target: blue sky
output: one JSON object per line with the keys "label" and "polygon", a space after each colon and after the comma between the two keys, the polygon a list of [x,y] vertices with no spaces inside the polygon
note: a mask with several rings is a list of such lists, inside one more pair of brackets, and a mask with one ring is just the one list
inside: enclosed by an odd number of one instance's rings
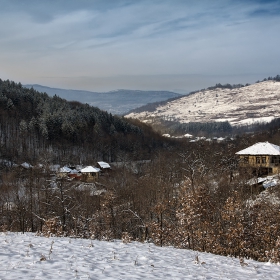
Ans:
{"label": "blue sky", "polygon": [[280,1],[242,0],[171,0],[55,0],[41,1],[35,0],[1,0],[0,19],[0,78],[13,80],[22,84],[33,83],[54,87],[100,91],[119,89],[170,90],[182,93],[220,83],[253,83],[259,79],[280,74],[279,68],[280,54],[279,48],[280,44],[279,28],[280,24]]}

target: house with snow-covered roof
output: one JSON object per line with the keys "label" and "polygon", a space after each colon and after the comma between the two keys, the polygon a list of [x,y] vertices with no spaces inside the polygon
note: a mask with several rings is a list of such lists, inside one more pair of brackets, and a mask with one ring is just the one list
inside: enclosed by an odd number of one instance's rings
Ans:
{"label": "house with snow-covered roof", "polygon": [[255,144],[236,153],[236,155],[239,155],[240,161],[239,163],[240,167],[248,167],[252,168],[253,172],[257,174],[275,174],[279,173],[280,169],[280,146],[275,145],[268,142],[260,142]]}
{"label": "house with snow-covered roof", "polygon": [[88,166],[80,170],[81,174],[82,172],[82,181],[89,182],[93,182],[97,180],[99,176],[100,169],[95,167],[89,166]]}
{"label": "house with snow-covered roof", "polygon": [[57,175],[59,178],[63,178],[67,177],[69,173],[71,170],[69,167],[65,166],[58,169]]}

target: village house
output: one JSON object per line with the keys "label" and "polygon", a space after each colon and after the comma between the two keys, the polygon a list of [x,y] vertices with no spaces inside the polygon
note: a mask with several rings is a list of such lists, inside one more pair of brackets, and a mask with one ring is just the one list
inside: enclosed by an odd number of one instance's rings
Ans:
{"label": "village house", "polygon": [[82,172],[82,178],[81,180],[85,182],[93,182],[97,180],[99,176],[100,169],[95,167],[89,166],[88,166],[80,170],[81,174]]}
{"label": "village house", "polygon": [[275,145],[268,142],[260,142],[251,146],[236,153],[240,157],[239,166],[242,167],[248,167],[252,168],[253,173],[259,175],[279,174],[280,168],[280,146]]}
{"label": "village house", "polygon": [[68,173],[68,177],[73,179],[80,180],[82,176],[81,172],[80,172],[76,169],[75,168],[73,169]]}
{"label": "village house", "polygon": [[70,172],[71,170],[69,167],[65,166],[61,168],[60,167],[57,173],[58,178],[66,178]]}
{"label": "village house", "polygon": [[64,179],[75,180],[80,180],[86,182],[95,182],[99,177],[100,172],[103,171],[107,171],[111,169],[110,165],[108,163],[102,162],[97,163],[99,164],[100,168],[89,166],[82,168],[79,166],[75,167],[71,167],[65,166],[57,170],[57,177],[61,179],[64,178]]}

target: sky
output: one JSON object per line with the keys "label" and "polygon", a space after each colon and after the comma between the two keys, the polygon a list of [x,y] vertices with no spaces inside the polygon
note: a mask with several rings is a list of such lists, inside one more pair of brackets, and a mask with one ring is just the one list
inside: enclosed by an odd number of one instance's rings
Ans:
{"label": "sky", "polygon": [[50,0],[46,1],[30,0],[0,0],[0,78],[4,80],[8,79],[25,84],[40,84],[44,86],[95,91],[106,91],[119,89],[168,90],[183,93],[200,89],[220,83],[251,83],[279,74],[280,44],[279,28],[280,24],[280,1],[266,0],[113,0]]}

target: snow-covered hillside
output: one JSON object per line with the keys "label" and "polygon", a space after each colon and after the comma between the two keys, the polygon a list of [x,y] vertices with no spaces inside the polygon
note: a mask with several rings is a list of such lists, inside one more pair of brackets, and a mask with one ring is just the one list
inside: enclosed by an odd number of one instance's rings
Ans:
{"label": "snow-covered hillside", "polygon": [[29,233],[25,234],[9,233],[0,233],[0,242],[1,246],[0,255],[0,279],[61,279],[157,279],[240,279],[244,280],[273,279],[280,279],[280,266],[275,264],[258,262],[250,260],[241,261],[236,258],[225,257],[206,253],[200,253],[190,250],[176,249],[167,247],[161,248],[151,244],[144,244],[136,242],[125,244],[120,241],[109,242],[84,239],[39,237]]}
{"label": "snow-covered hillside", "polygon": [[203,90],[191,95],[183,97],[167,103],[166,105],[160,106],[153,112],[130,113],[127,117],[140,119],[141,121],[152,122],[157,119],[176,120],[181,123],[198,122],[228,121],[233,125],[240,125],[255,122],[267,122],[276,117],[280,117],[280,82],[272,81],[266,81],[240,88],[232,89],[223,89],[219,88],[214,90]]}

